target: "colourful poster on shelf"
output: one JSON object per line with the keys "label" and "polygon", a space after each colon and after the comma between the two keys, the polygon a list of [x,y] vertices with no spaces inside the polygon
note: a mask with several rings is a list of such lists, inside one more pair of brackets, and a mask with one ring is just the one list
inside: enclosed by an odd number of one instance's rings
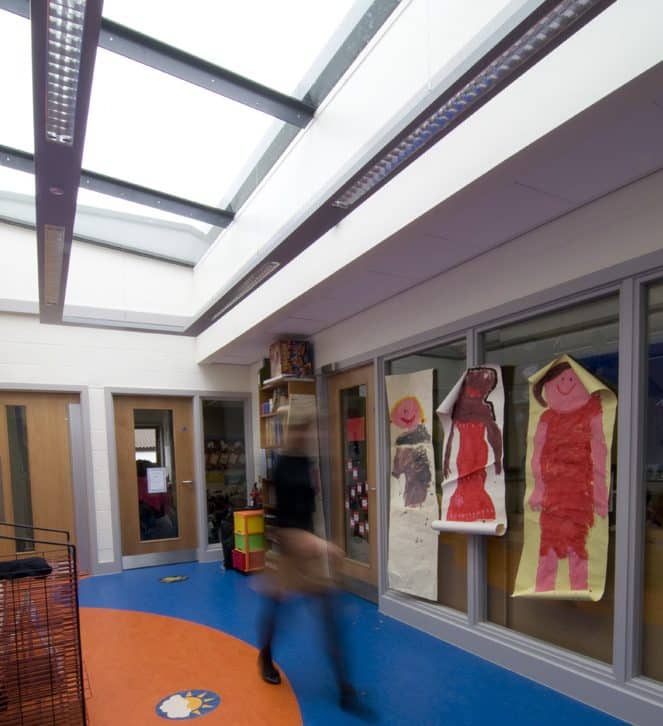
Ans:
{"label": "colourful poster on shelf", "polygon": [[468,368],[437,409],[444,431],[442,502],[441,518],[432,524],[434,530],[462,532],[470,534],[503,535],[507,526],[503,464],[504,391],[500,366],[486,365]]}
{"label": "colourful poster on shelf", "polygon": [[609,537],[608,518],[611,450],[617,403],[616,395],[605,385],[567,355],[562,355],[530,377],[530,400],[526,468],[526,488],[524,500],[524,541],[513,596],[598,601],[604,594]]}
{"label": "colourful poster on shelf", "polygon": [[433,600],[437,600],[437,558],[438,536],[431,528],[431,524],[438,516],[438,503],[435,488],[434,454],[432,445],[433,381],[433,369],[415,373],[386,376],[386,389],[390,414],[391,468],[388,569],[389,587],[398,591]]}

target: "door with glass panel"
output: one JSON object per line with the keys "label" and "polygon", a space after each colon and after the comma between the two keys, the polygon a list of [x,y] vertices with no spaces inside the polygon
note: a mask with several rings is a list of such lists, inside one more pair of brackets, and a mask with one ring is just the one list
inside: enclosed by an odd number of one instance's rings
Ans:
{"label": "door with glass panel", "polygon": [[[0,535],[21,538],[33,537],[32,527],[65,530],[70,533],[71,541],[75,542],[74,522],[75,522],[69,426],[69,405],[78,403],[78,396],[69,394],[33,393],[18,393],[2,392],[0,396],[0,520],[26,525],[17,528],[0,527]],[[33,548],[28,541],[11,541],[0,539],[0,554],[12,554],[16,551],[29,553]],[[40,532],[39,537],[46,540],[45,532]]]}
{"label": "door with glass panel", "polygon": [[192,399],[175,397],[115,396],[114,408],[123,564],[126,568],[195,559],[197,542],[196,510],[194,472]]}
{"label": "door with glass panel", "polygon": [[344,575],[377,587],[377,521],[374,430],[374,399],[373,366],[369,365],[336,375],[329,379],[329,423],[332,495],[332,539],[345,553],[342,571]]}

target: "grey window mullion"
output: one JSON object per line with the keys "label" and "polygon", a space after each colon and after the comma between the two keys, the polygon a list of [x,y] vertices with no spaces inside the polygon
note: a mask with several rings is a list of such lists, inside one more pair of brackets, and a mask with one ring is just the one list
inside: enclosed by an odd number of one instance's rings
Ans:
{"label": "grey window mullion", "polygon": [[[469,624],[476,624],[486,620],[487,606],[486,573],[486,545],[485,538],[480,535],[468,535],[467,540],[467,615]],[[482,335],[472,328],[467,331],[466,337],[467,367],[483,363]]]}
{"label": "grey window mullion", "polygon": [[615,492],[616,511],[615,594],[613,657],[614,674],[618,682],[626,682],[639,672],[641,663],[642,589],[644,565],[643,552],[644,519],[643,514],[642,456],[645,416],[642,391],[645,380],[646,352],[646,337],[643,286],[633,278],[623,280],[620,291],[619,346],[619,374],[617,424],[618,440]]}
{"label": "grey window mullion", "polygon": [[376,477],[379,489],[377,493],[379,525],[378,530],[378,568],[378,580],[379,596],[383,595],[389,590],[388,571],[388,534],[390,493],[389,464],[390,449],[389,451],[388,423],[385,380],[386,367],[384,358],[378,358],[376,362],[375,418],[377,427],[376,466]]}

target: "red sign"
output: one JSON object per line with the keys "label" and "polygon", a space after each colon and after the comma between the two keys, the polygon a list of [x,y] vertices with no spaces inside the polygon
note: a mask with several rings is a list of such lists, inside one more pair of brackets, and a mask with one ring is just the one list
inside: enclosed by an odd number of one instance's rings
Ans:
{"label": "red sign", "polygon": [[365,441],[366,438],[365,433],[365,417],[346,418],[346,431],[347,441],[351,442],[354,441]]}

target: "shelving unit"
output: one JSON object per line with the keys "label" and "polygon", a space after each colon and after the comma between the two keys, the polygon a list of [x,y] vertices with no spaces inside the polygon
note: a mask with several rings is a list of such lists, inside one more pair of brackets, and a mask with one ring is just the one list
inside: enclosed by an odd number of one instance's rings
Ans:
{"label": "shelving unit", "polygon": [[276,500],[275,492],[271,479],[275,451],[283,446],[285,438],[289,405],[292,396],[298,394],[315,395],[315,378],[306,378],[290,376],[282,376],[265,381],[259,390],[260,422],[260,444],[265,453],[267,460],[267,476],[261,478],[261,484],[264,510],[265,514],[265,534],[268,549],[270,540],[270,518],[274,516]]}
{"label": "shelving unit", "polygon": [[260,447],[267,450],[280,448],[284,444],[285,429],[290,398],[293,394],[302,394],[315,395],[315,379],[286,376],[268,380],[261,388],[259,392],[260,416]]}

